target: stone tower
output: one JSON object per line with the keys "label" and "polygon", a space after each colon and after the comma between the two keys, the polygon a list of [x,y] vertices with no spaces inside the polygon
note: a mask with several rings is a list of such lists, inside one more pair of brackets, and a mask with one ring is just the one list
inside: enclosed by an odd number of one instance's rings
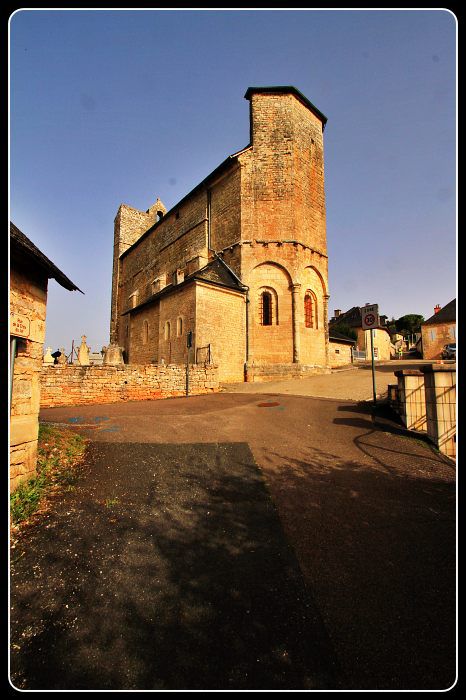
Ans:
{"label": "stone tower", "polygon": [[293,376],[327,370],[328,362],[328,266],[326,234],[323,133],[327,118],[294,86],[250,87],[245,94],[250,106],[250,141],[246,147],[228,157],[167,212],[159,200],[145,212],[121,204],[115,219],[114,258],[112,296],[111,341],[125,348],[125,360],[133,363],[186,361],[186,331],[192,331],[194,340],[192,356],[208,347],[224,381],[237,381],[242,378],[260,380],[270,376]]}
{"label": "stone tower", "polygon": [[[327,366],[328,346],[328,269],[324,182],[323,133],[327,118],[294,87],[249,87],[245,96],[250,102],[250,146],[239,157],[242,163],[241,178],[241,219],[240,276],[243,283],[249,287],[249,341],[248,364],[294,364]],[[270,306],[271,318],[264,319],[264,303]]]}

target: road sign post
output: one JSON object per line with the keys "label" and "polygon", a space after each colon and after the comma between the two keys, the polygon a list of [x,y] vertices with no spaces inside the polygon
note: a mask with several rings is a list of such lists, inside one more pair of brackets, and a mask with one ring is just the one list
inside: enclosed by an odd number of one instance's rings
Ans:
{"label": "road sign post", "polygon": [[374,341],[373,337],[375,328],[379,326],[378,304],[367,305],[361,309],[362,325],[363,330],[370,330],[371,346],[371,356],[372,376],[373,398],[374,408],[377,405],[376,394],[375,371],[374,358]]}
{"label": "road sign post", "polygon": [[189,396],[189,362],[190,350],[193,344],[193,331],[188,331],[186,338],[187,353],[186,362],[186,396]]}
{"label": "road sign post", "polygon": [[372,329],[370,330],[371,342],[371,355],[372,375],[373,397],[374,408],[377,404],[376,393],[375,375],[374,356],[374,345],[373,340],[374,330]]}

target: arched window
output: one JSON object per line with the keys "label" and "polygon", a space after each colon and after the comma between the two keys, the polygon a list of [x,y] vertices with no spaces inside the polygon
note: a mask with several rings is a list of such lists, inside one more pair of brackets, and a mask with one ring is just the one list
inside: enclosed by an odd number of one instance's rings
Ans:
{"label": "arched window", "polygon": [[177,322],[177,335],[179,338],[182,334],[183,330],[183,322],[182,317],[178,317]]}
{"label": "arched window", "polygon": [[171,334],[171,325],[169,321],[166,321],[165,326],[165,340],[170,340]]}
{"label": "arched window", "polygon": [[272,324],[272,295],[269,291],[265,291],[261,293],[260,300],[261,306],[260,311],[261,325],[267,326]]}
{"label": "arched window", "polygon": [[143,325],[142,336],[142,340],[143,344],[147,344],[149,335],[149,325],[147,320],[144,320]]}
{"label": "arched window", "polygon": [[305,323],[305,327],[310,328],[318,328],[317,300],[315,295],[313,291],[308,289],[305,294],[304,301]]}
{"label": "arched window", "polygon": [[258,300],[258,323],[263,326],[278,325],[278,297],[276,291],[270,287],[263,287],[259,289]]}

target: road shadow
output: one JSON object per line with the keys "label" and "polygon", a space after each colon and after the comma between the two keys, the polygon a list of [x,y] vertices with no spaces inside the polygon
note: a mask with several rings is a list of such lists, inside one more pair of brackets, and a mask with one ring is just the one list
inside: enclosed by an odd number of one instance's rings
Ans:
{"label": "road shadow", "polygon": [[11,680],[17,688],[29,690],[150,689],[158,690],[325,689],[342,687],[341,673],[325,627],[288,542],[263,479],[246,444],[147,444],[91,443],[88,453],[88,467],[77,489],[56,502],[44,523],[26,530],[14,549],[11,584]]}
{"label": "road shadow", "polygon": [[356,416],[341,423],[360,429],[353,441],[362,456],[353,460],[343,460],[335,454],[304,444],[299,457],[276,451],[268,454],[267,480],[288,537],[293,543],[302,569],[311,586],[345,675],[348,689],[399,690],[445,690],[454,683],[456,670],[456,491],[454,469],[426,445],[373,427],[370,416]]}

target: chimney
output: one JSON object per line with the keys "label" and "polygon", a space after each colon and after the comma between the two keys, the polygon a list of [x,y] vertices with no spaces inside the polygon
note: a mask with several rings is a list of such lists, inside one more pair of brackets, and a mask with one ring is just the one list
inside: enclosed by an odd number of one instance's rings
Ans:
{"label": "chimney", "polygon": [[439,312],[441,309],[441,307],[438,303],[434,308],[434,314],[440,313]]}
{"label": "chimney", "polygon": [[337,318],[341,315],[341,310],[339,309],[335,309],[334,312],[334,317]]}

